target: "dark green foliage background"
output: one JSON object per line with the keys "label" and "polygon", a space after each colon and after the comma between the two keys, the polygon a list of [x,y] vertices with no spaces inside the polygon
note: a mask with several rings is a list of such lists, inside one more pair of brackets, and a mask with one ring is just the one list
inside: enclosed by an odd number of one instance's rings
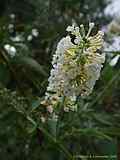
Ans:
{"label": "dark green foliage background", "polygon": [[[63,115],[59,125],[57,134],[54,129],[54,122],[48,122],[48,124],[41,124],[40,117],[43,110],[40,105],[40,101],[43,97],[47,86],[47,79],[49,76],[49,72],[51,68],[51,59],[56,47],[56,45],[60,38],[66,35],[65,29],[74,20],[79,24],[84,23],[87,27],[89,22],[96,22],[96,28],[94,31],[98,28],[106,24],[110,21],[110,17],[105,17],[104,13],[104,9],[106,6],[106,0],[35,0],[0,0],[0,89],[0,160],[63,160],[67,159],[61,150],[59,145],[51,141],[49,136],[45,136],[50,132],[54,138],[56,134],[58,139],[72,154],[96,154],[100,155],[109,154],[109,155],[116,154],[117,147],[116,142],[120,135],[120,120],[119,116],[120,112],[120,106],[119,102],[120,94],[120,77],[119,64],[114,68],[110,67],[107,60],[103,70],[102,75],[95,88],[95,90],[92,95],[85,100],[79,102],[79,113],[71,113]],[[17,33],[22,33],[25,38],[24,44],[28,47],[22,49],[15,45],[17,49],[17,56],[11,60],[10,56],[6,58],[6,54],[3,48],[4,44],[9,43],[11,44],[10,35],[6,26],[11,23],[15,25],[13,36]],[[32,28],[37,28],[39,32],[39,36],[30,42],[25,39],[29,34]],[[8,15],[14,13],[16,16],[15,20],[13,23]],[[46,128],[47,133],[39,127]]]}

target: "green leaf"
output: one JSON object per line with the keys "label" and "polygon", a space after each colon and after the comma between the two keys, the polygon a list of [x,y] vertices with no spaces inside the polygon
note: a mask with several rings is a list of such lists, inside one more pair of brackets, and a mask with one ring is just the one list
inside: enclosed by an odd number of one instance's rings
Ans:
{"label": "green leaf", "polygon": [[112,124],[109,120],[107,116],[105,114],[104,116],[102,112],[101,114],[96,113],[94,115],[93,113],[93,118],[100,123],[104,125],[111,126]]}
{"label": "green leaf", "polygon": [[111,155],[109,156],[113,155],[116,155],[117,153],[117,146],[115,142],[116,141],[107,142],[109,141],[102,141],[99,143],[99,147],[103,155],[106,154],[107,156]]}
{"label": "green leaf", "polygon": [[41,100],[39,99],[34,99],[36,100],[32,100],[32,105],[31,103],[32,109],[35,109],[39,107],[40,105]]}
{"label": "green leaf", "polygon": [[38,63],[37,61],[32,58],[28,57],[17,57],[16,59],[16,63],[19,64],[23,65],[25,67],[30,69],[28,70],[31,70],[38,73],[39,74],[45,76],[43,77],[47,77],[47,74],[43,66]]}
{"label": "green leaf", "polygon": [[56,129],[57,121],[56,120],[52,118],[53,119],[49,119],[48,122],[48,124],[50,132],[54,137],[55,139],[56,137]]}
{"label": "green leaf", "polygon": [[120,129],[118,128],[106,128],[108,129],[103,129],[103,131],[104,133],[109,135],[112,136],[117,137],[115,136],[120,137]]}

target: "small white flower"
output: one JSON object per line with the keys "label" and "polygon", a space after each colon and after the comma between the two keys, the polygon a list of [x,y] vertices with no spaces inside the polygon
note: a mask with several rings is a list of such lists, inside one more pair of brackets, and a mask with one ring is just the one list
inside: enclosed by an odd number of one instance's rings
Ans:
{"label": "small white flower", "polygon": [[31,36],[30,34],[27,38],[28,41],[31,41],[33,38],[32,34]]}
{"label": "small white flower", "polygon": [[44,123],[46,122],[45,116],[44,118],[42,115],[41,120],[41,122]]}
{"label": "small white flower", "polygon": [[15,56],[17,51],[16,52],[16,48],[8,44],[7,43],[4,47],[7,52],[11,57],[12,58]]}
{"label": "small white flower", "polygon": [[4,47],[4,49],[8,51],[10,49],[10,45],[8,44],[7,43]]}
{"label": "small white flower", "polygon": [[12,58],[15,56],[16,52],[16,48],[12,46],[11,45],[9,53]]}
{"label": "small white flower", "polygon": [[9,31],[12,31],[14,27],[14,25],[13,24],[9,24],[8,27]]}
{"label": "small white flower", "polygon": [[38,37],[39,33],[37,29],[32,29],[32,34],[34,37]]}
{"label": "small white flower", "polygon": [[10,13],[10,18],[13,19],[15,19],[15,14],[13,12],[11,15]]}
{"label": "small white flower", "polygon": [[24,41],[24,39],[22,35],[17,35],[14,37],[9,38],[14,42],[20,42]]}
{"label": "small white flower", "polygon": [[68,26],[66,30],[68,32],[73,32],[75,27],[74,24],[72,26]]}

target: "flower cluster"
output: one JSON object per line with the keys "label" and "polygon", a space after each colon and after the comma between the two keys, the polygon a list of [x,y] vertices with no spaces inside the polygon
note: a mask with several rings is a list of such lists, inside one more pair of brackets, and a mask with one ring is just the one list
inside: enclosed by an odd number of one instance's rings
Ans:
{"label": "flower cluster", "polygon": [[16,54],[17,51],[15,47],[8,44],[6,44],[5,43],[4,48],[7,52],[10,57],[13,58]]}
{"label": "flower cluster", "polygon": [[105,60],[105,55],[98,52],[101,48],[103,44],[103,36],[104,34],[100,31],[95,35],[94,36],[90,36],[91,31],[94,26],[94,23],[90,23],[88,32],[86,33],[83,25],[80,25],[80,27],[74,25],[70,26],[68,26],[66,30],[69,34],[66,37],[62,38],[58,44],[55,54],[53,56],[52,65],[53,67],[51,71],[49,79],[48,78],[49,84],[46,91],[45,100],[41,103],[45,105],[49,108],[49,109],[56,105],[60,100],[61,102],[61,97],[66,97],[65,104],[65,110],[70,110],[68,109],[74,110],[76,109],[75,100],[76,102],[76,97],[81,96],[83,97],[89,95],[92,91],[96,81],[99,78],[101,69]]}

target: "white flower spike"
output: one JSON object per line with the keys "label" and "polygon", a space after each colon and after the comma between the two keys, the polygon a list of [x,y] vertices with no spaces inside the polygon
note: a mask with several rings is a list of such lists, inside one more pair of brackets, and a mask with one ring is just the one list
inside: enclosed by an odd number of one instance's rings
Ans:
{"label": "white flower spike", "polygon": [[65,106],[65,112],[67,108],[67,110],[76,111],[76,104],[75,106],[76,97],[80,96],[83,97],[88,96],[92,91],[94,87],[95,83],[99,78],[101,69],[105,60],[105,54],[101,54],[97,51],[102,48],[103,44],[103,36],[104,34],[100,31],[95,35],[94,36],[90,36],[91,31],[94,26],[94,23],[90,23],[88,32],[86,36],[82,35],[81,34],[80,29],[85,27],[76,27],[73,25],[68,27],[67,30],[69,32],[75,37],[74,41],[74,45],[70,36],[69,35],[61,39],[57,46],[56,52],[53,56],[53,58],[52,63],[53,67],[51,71],[50,76],[48,80],[49,83],[47,89],[44,102],[41,103],[47,106],[47,110],[52,113],[51,109],[49,108],[56,106],[62,99],[62,97],[66,97],[64,102]]}

